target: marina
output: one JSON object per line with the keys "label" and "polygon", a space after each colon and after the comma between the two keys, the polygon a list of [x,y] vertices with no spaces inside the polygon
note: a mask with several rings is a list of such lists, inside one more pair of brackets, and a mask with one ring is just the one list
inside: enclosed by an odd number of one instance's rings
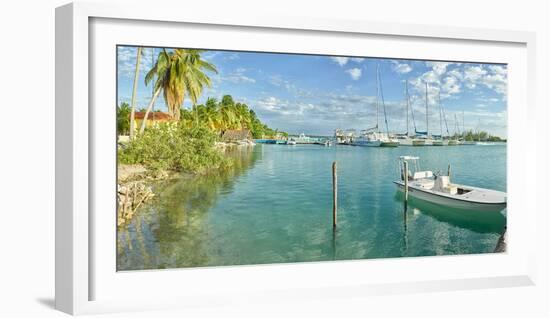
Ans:
{"label": "marina", "polygon": [[506,250],[507,186],[506,65],[299,54],[129,46],[117,47],[117,87],[117,271],[211,266],[240,265],[492,253]]}

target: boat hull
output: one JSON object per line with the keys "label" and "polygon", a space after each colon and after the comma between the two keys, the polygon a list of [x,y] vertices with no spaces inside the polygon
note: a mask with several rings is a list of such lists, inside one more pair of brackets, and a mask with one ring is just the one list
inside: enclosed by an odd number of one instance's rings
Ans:
{"label": "boat hull", "polygon": [[353,141],[352,145],[356,146],[367,147],[380,147],[382,142],[379,140],[364,141],[364,140]]}
{"label": "boat hull", "polygon": [[383,141],[380,143],[380,147],[397,147],[399,146],[399,142],[397,141]]}
{"label": "boat hull", "polygon": [[405,139],[399,139],[399,142],[400,146],[423,146],[425,145],[425,141],[421,139],[415,139],[407,138]]}
{"label": "boat hull", "polygon": [[[506,201],[498,202],[481,202],[468,200],[464,200],[457,198],[453,198],[436,194],[432,191],[409,186],[409,195],[410,195],[416,198],[436,204],[464,210],[470,210],[484,212],[499,212],[506,208]],[[394,181],[399,191],[404,191],[404,183],[401,181]]]}
{"label": "boat hull", "polygon": [[458,142],[455,140],[448,140],[448,144],[446,145],[450,146],[454,146],[458,145]]}

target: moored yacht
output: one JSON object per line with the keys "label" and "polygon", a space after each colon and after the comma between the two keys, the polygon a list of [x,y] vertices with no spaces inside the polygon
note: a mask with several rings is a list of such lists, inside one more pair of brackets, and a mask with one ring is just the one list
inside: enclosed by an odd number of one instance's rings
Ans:
{"label": "moored yacht", "polygon": [[[360,146],[377,147],[398,147],[400,143],[399,143],[398,139],[390,135],[389,130],[386,109],[383,92],[380,79],[380,74],[378,64],[376,70],[377,84],[376,107],[376,126],[372,128],[362,131],[359,137],[353,140],[352,145]],[[387,133],[381,133],[379,130],[379,97],[381,101],[383,108],[386,132]]]}
{"label": "moored yacht", "polygon": [[412,108],[410,104],[410,96],[408,90],[408,81],[405,81],[405,90],[406,112],[406,134],[399,134],[396,138],[400,145],[405,146],[425,146],[425,141],[415,136],[410,134],[409,129],[409,112],[411,116],[415,130],[416,132],[416,126],[414,118],[414,113]]}

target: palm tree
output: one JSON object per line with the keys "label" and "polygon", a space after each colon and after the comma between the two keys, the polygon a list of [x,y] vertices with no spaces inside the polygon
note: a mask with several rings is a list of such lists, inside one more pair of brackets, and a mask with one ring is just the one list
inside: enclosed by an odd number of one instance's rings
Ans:
{"label": "palm tree", "polygon": [[141,47],[138,47],[137,50],[136,64],[135,71],[133,87],[131,102],[130,123],[130,139],[132,140],[134,136],[135,130],[135,110],[136,98],[137,90],[139,75],[139,69],[141,57],[142,49]]}
{"label": "palm tree", "polygon": [[202,50],[188,49],[176,49],[170,55],[170,64],[168,80],[164,88],[164,97],[168,106],[168,110],[172,118],[176,120],[180,120],[180,108],[184,101],[185,95],[188,95],[193,105],[196,105],[198,99],[202,93],[205,86],[211,87],[211,79],[204,73],[207,71],[217,73],[216,67],[212,64],[202,59],[201,56]]}
{"label": "palm tree", "polygon": [[[203,51],[192,49],[177,49],[169,53],[164,49],[159,55],[156,63],[146,76],[146,85],[156,75],[158,78],[155,84],[155,94],[153,95],[152,102],[156,99],[156,95],[162,90],[165,101],[171,118],[175,120],[180,120],[181,114],[180,109],[187,94],[195,106],[205,86],[211,87],[211,81],[204,71],[209,71],[217,73],[216,67],[212,64],[202,59],[200,55]],[[141,133],[144,129],[147,115],[142,123]]]}
{"label": "palm tree", "polygon": [[154,93],[148,106],[145,113],[142,123],[141,122],[140,135],[144,132],[149,114],[154,104],[160,93],[167,85],[169,77],[171,65],[171,58],[169,54],[164,50],[160,52],[157,60],[155,64],[152,68],[146,75],[145,79],[145,83],[147,86],[156,75],[157,79],[154,84]]}

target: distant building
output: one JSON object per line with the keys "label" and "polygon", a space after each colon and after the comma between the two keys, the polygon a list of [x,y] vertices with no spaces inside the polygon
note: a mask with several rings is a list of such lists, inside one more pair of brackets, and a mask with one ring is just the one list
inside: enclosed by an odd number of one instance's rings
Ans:
{"label": "distant building", "polygon": [[[146,126],[147,127],[149,127],[156,123],[162,123],[169,122],[173,121],[168,113],[162,112],[157,112],[159,111],[155,112],[149,112],[147,119]],[[145,112],[135,112],[136,129],[139,129],[143,120],[145,116]]]}
{"label": "distant building", "polygon": [[223,141],[235,141],[250,140],[252,137],[251,131],[247,129],[244,129],[240,130],[226,130],[222,133],[221,137]]}

